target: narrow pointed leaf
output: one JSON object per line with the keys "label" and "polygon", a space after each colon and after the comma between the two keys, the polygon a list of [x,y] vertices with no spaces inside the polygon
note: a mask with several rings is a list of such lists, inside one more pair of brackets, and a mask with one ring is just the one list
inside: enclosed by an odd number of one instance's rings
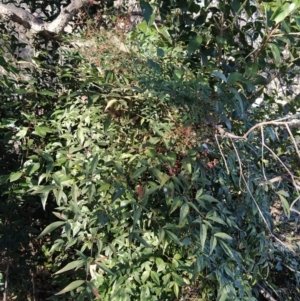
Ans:
{"label": "narrow pointed leaf", "polygon": [[204,251],[205,244],[207,236],[207,226],[205,224],[201,224],[200,229],[200,239],[201,243],[202,251]]}
{"label": "narrow pointed leaf", "polygon": [[158,273],[154,271],[151,271],[150,274],[151,278],[153,281],[154,282],[159,286],[160,286],[160,282]]}
{"label": "narrow pointed leaf", "polygon": [[215,248],[217,244],[217,240],[216,237],[211,237],[210,244],[210,254],[208,255],[211,255]]}
{"label": "narrow pointed leaf", "polygon": [[84,260],[75,260],[77,261],[73,261],[69,263],[63,268],[56,272],[55,274],[59,274],[76,268],[77,269],[84,265]]}
{"label": "narrow pointed leaf", "polygon": [[96,262],[97,265],[104,271],[109,274],[113,276],[116,276],[116,274],[111,271],[107,266],[99,262]]}
{"label": "narrow pointed leaf", "polygon": [[138,177],[144,173],[147,169],[147,166],[143,166],[139,168],[133,173],[133,176],[132,174],[131,179],[134,179]]}
{"label": "narrow pointed leaf", "polygon": [[69,292],[77,288],[83,284],[84,282],[85,284],[85,280],[78,280],[74,281],[64,288],[64,289],[54,295],[59,295],[63,294],[67,292]]}
{"label": "narrow pointed leaf", "polygon": [[60,226],[65,224],[65,222],[63,221],[57,221],[47,226],[37,238],[38,239],[47,234],[51,232]]}
{"label": "narrow pointed leaf", "polygon": [[171,231],[165,230],[169,237],[176,243],[181,246],[183,245],[180,241],[178,237],[173,233]]}
{"label": "narrow pointed leaf", "polygon": [[217,237],[218,237],[222,239],[228,240],[232,240],[232,237],[227,234],[223,232],[217,232],[219,233],[215,233],[214,236]]}
{"label": "narrow pointed leaf", "polygon": [[182,223],[184,219],[185,219],[189,212],[189,208],[190,208],[188,204],[189,203],[184,203],[181,207],[180,212],[180,216],[179,223]]}
{"label": "narrow pointed leaf", "polygon": [[98,154],[96,154],[93,159],[91,163],[91,168],[90,172],[92,176],[93,175],[96,169],[98,162]]}
{"label": "narrow pointed leaf", "polygon": [[22,176],[23,172],[14,172],[16,173],[11,173],[10,176],[10,182],[13,182],[17,180]]}

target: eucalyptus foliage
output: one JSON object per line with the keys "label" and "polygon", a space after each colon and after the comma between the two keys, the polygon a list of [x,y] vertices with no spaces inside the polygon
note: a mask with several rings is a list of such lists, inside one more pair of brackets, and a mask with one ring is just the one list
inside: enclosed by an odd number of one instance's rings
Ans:
{"label": "eucalyptus foliage", "polygon": [[[52,273],[53,294],[48,300],[168,300],[258,300],[261,295],[269,294],[281,300],[299,298],[299,247],[286,246],[279,235],[280,228],[270,213],[270,206],[279,198],[286,216],[290,217],[291,202],[298,197],[298,190],[288,182],[273,182],[268,180],[287,172],[284,165],[295,177],[299,177],[298,127],[286,130],[271,123],[254,129],[244,136],[251,127],[261,122],[282,118],[285,114],[297,112],[298,102],[293,90],[281,94],[266,87],[277,78],[287,87],[291,86],[299,66],[299,2],[235,1],[214,2],[172,1],[140,2],[145,20],[126,36],[127,53],[116,48],[107,32],[93,31],[95,48],[71,48],[72,37],[54,54],[43,50],[38,52],[31,65],[25,68],[11,57],[0,56],[0,65],[6,71],[1,74],[0,164],[4,167],[1,173],[0,252],[7,257],[13,257],[21,263],[26,253],[28,273],[41,266]],[[290,291],[282,291],[282,277],[289,279]],[[263,103],[258,107],[253,105],[259,96],[263,96]],[[22,301],[21,290],[16,288],[14,294]],[[289,107],[283,107],[277,100],[289,101]],[[220,123],[230,137],[218,131]],[[14,53],[14,42],[5,45]],[[20,251],[20,243],[26,251]]]}

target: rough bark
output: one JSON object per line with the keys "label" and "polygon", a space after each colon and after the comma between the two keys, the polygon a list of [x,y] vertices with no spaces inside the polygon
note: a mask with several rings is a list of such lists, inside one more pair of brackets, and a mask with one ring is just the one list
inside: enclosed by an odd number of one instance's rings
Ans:
{"label": "rough bark", "polygon": [[62,8],[60,13],[55,20],[51,22],[47,22],[41,19],[36,17],[32,14],[24,9],[15,6],[11,4],[0,4],[0,16],[6,20],[15,22],[21,25],[28,30],[33,34],[37,34],[50,37],[54,37],[59,35],[63,33],[64,29],[72,18],[78,11],[83,6],[92,4],[94,5],[99,3],[95,1],[85,0],[74,0],[67,6]]}

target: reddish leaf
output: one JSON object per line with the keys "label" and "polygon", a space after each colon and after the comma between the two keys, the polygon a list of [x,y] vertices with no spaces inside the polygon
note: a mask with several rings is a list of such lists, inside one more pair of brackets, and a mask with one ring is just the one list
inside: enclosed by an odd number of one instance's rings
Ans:
{"label": "reddish leaf", "polygon": [[139,196],[139,198],[142,198],[143,194],[143,190],[142,186],[138,186],[137,188],[137,192]]}

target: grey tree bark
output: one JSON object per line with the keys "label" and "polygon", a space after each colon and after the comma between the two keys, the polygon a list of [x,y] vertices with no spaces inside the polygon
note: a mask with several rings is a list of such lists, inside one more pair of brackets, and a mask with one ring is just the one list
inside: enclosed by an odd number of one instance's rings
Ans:
{"label": "grey tree bark", "polygon": [[36,17],[25,9],[17,7],[11,4],[0,4],[0,16],[8,21],[12,21],[19,24],[29,31],[30,33],[35,35],[38,34],[45,36],[54,38],[58,35],[63,33],[64,29],[75,15],[79,9],[91,3],[96,6],[99,3],[95,1],[85,0],[74,0],[66,7],[62,8],[60,13],[56,19],[51,22],[47,22],[41,19]]}

